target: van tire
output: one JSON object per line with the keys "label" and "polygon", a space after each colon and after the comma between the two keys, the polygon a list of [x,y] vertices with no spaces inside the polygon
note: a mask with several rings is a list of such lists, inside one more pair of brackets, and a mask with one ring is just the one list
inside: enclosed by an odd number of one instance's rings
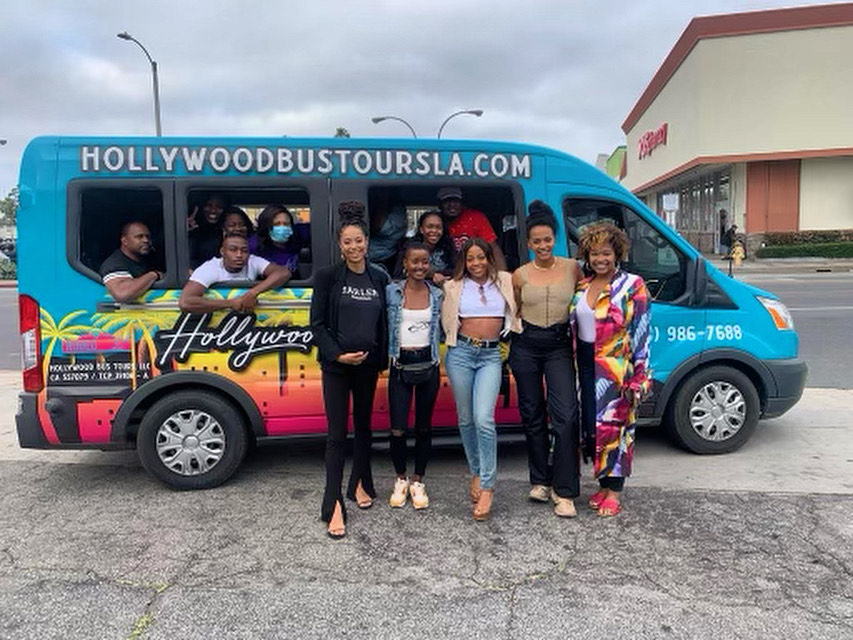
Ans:
{"label": "van tire", "polygon": [[717,365],[698,370],[682,382],[669,406],[666,422],[667,432],[680,446],[696,454],[722,454],[737,450],[750,438],[757,425],[760,412],[760,399],[754,384],[743,372],[729,366]]}
{"label": "van tire", "polygon": [[137,434],[137,451],[143,467],[156,479],[175,489],[182,490],[205,489],[215,487],[226,481],[238,468],[246,453],[248,442],[245,420],[232,404],[219,395],[206,391],[178,391],[161,398],[146,411]]}

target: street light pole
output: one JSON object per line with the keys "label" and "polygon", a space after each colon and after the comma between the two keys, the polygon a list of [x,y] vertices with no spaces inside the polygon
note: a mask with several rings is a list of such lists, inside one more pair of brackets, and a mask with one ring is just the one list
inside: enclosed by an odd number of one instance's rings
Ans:
{"label": "street light pole", "polygon": [[157,63],[153,59],[142,43],[125,31],[117,34],[117,38],[133,42],[140,47],[150,62],[152,72],[153,84],[154,104],[155,126],[157,137],[162,136],[161,120],[160,115],[160,101],[159,94],[158,71]]}
{"label": "street light pole", "polygon": [[484,112],[482,109],[473,109],[469,110],[461,110],[453,113],[446,118],[439,128],[437,134],[437,138],[441,139],[441,135],[446,124],[452,119],[457,116],[462,115],[473,115],[477,117],[481,117]]}
{"label": "street light pole", "polygon": [[380,116],[371,118],[371,119],[374,124],[377,124],[386,120],[394,120],[400,122],[405,125],[409,129],[415,139],[418,137],[413,127],[405,120],[399,117],[395,116]]}

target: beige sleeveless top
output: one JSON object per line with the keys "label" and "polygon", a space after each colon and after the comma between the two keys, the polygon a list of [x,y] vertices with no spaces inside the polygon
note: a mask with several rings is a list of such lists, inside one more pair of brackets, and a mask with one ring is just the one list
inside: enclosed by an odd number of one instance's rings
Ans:
{"label": "beige sleeveless top", "polygon": [[558,282],[545,285],[533,285],[528,281],[528,270],[533,268],[530,262],[521,269],[520,274],[522,283],[521,290],[521,318],[528,323],[544,328],[556,324],[562,324],[568,322],[569,316],[569,306],[575,291],[576,282],[574,269],[571,262],[567,261],[563,265],[564,273],[564,278]]}

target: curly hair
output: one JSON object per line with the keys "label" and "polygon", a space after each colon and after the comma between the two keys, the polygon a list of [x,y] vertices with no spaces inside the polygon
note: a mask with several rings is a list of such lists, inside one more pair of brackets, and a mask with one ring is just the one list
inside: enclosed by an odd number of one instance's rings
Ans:
{"label": "curly hair", "polygon": [[609,244],[615,253],[617,262],[624,262],[628,256],[630,243],[626,233],[609,220],[603,220],[598,222],[588,224],[581,228],[578,245],[579,245],[577,257],[585,262],[589,262],[589,255],[592,249],[602,244]]}

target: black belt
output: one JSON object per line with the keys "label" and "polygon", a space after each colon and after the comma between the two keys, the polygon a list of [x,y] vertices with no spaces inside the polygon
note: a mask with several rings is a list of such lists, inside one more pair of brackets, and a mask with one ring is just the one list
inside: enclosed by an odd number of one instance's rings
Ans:
{"label": "black belt", "polygon": [[463,335],[464,334],[458,334],[458,341],[464,342],[478,348],[495,348],[499,346],[500,342],[499,340],[484,340]]}

